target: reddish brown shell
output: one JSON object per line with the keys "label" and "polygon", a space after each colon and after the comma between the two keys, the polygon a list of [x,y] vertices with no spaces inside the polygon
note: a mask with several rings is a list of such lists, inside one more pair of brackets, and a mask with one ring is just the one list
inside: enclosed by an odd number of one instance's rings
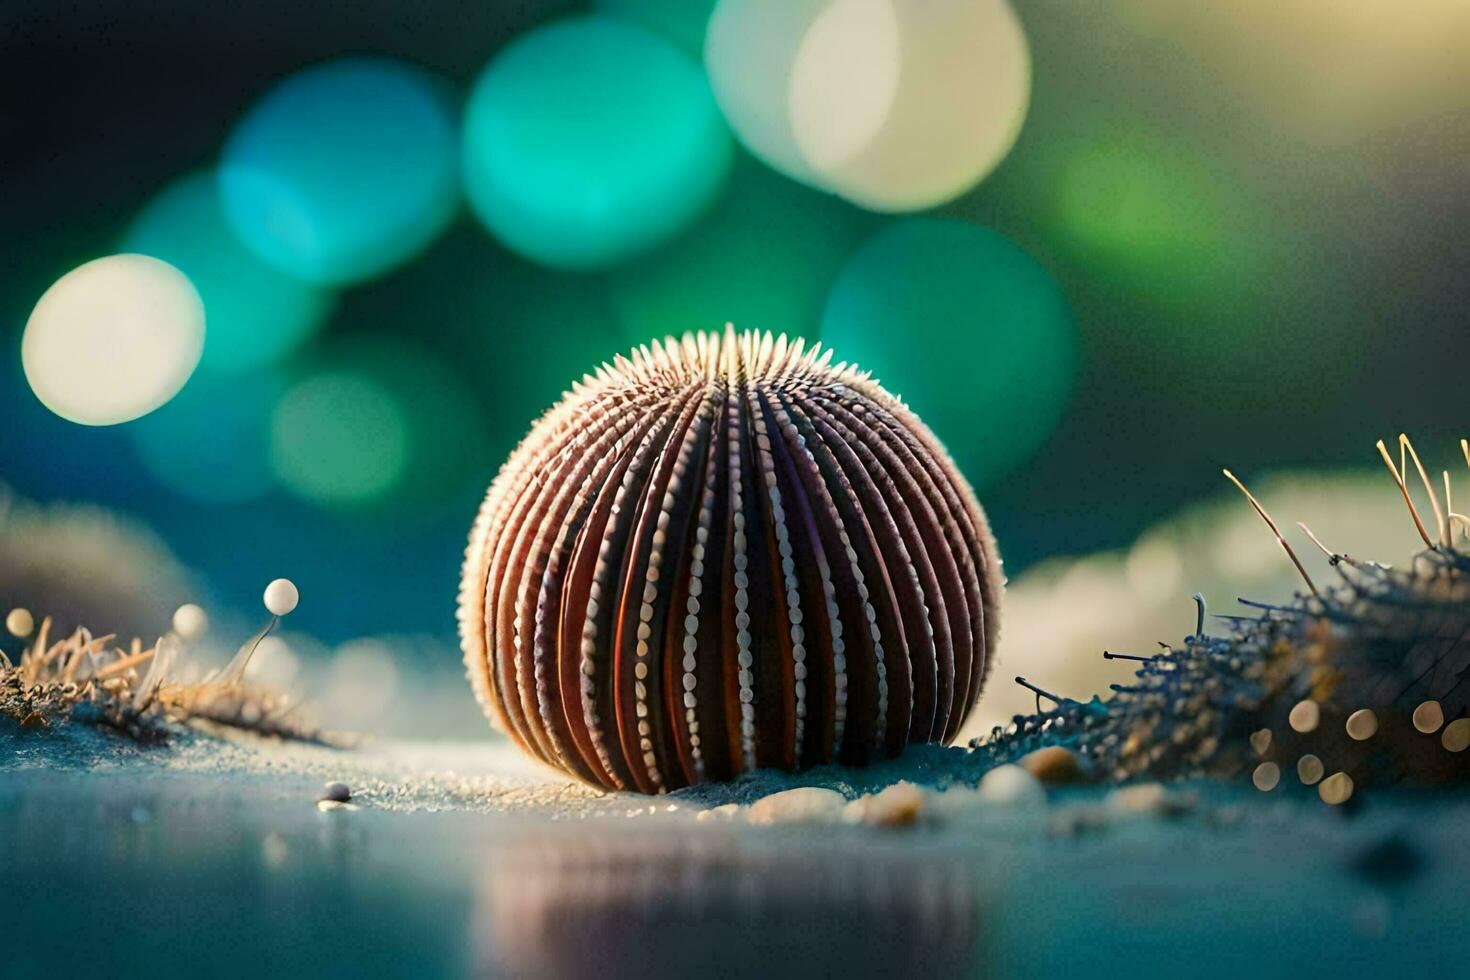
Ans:
{"label": "reddish brown shell", "polygon": [[993,538],[973,493],[937,440],[912,412],[863,373],[802,342],[728,330],[642,348],[583,379],[536,423],[492,484],[471,533],[462,578],[458,619],[468,675],[487,715],[531,755],[595,785],[654,793],[762,767],[794,769],[835,761],[854,765],[899,752],[907,743],[952,741],[979,695],[995,643],[1002,572]]}

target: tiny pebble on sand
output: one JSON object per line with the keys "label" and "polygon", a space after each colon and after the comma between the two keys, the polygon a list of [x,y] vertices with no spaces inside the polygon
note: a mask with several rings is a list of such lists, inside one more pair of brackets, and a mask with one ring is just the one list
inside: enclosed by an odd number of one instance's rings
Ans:
{"label": "tiny pebble on sand", "polygon": [[1046,793],[1040,781],[1029,771],[1021,766],[1008,764],[996,767],[985,774],[978,787],[978,799],[986,804],[1012,807],[1043,807],[1046,803]]}
{"label": "tiny pebble on sand", "polygon": [[923,818],[929,795],[922,789],[910,782],[900,781],[874,794],[869,794],[846,804],[842,812],[843,821],[850,823],[860,823],[878,826],[912,826]]}
{"label": "tiny pebble on sand", "polygon": [[330,781],[325,784],[320,800],[341,803],[347,803],[351,798],[351,789],[346,783],[339,781]]}
{"label": "tiny pebble on sand", "polygon": [[774,793],[761,799],[752,804],[746,816],[749,823],[766,825],[771,824],[812,824],[833,823],[839,821],[847,801],[843,795],[833,790],[814,787],[802,787]]}
{"label": "tiny pebble on sand", "polygon": [[1077,757],[1072,751],[1060,746],[1048,746],[1027,754],[1019,761],[1019,765],[1043,783],[1054,785],[1078,782],[1083,779],[1084,773]]}

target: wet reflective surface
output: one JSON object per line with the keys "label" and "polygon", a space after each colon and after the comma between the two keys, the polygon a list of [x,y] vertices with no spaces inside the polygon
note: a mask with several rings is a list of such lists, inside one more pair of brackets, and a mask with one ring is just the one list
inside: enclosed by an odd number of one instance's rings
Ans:
{"label": "wet reflective surface", "polygon": [[776,968],[788,974],[962,976],[970,973],[983,933],[976,883],[967,868],[935,855],[909,856],[891,851],[865,855],[825,843],[805,848],[742,846],[735,835],[718,832],[663,835],[635,832],[624,838],[570,842],[552,837],[530,840],[488,869],[481,883],[474,915],[477,966],[490,973],[502,968],[521,976],[754,975]]}
{"label": "wet reflective surface", "polygon": [[1178,974],[1201,976],[1437,973],[1470,952],[1461,923],[1470,855],[1464,836],[1470,796],[1377,794],[1349,816],[1322,807],[1309,796],[1272,798],[1205,788],[1199,810],[1171,821],[1143,816],[1059,832],[1059,817],[1096,805],[1085,789],[1028,814],[961,813],[942,826],[897,830],[851,827],[772,828],[694,819],[695,808],[623,798],[628,806],[581,813],[318,811],[312,802],[321,782],[305,775],[138,773],[122,765],[101,773],[0,770],[0,894],[5,894],[7,930],[4,976],[764,976],[1096,976]]}

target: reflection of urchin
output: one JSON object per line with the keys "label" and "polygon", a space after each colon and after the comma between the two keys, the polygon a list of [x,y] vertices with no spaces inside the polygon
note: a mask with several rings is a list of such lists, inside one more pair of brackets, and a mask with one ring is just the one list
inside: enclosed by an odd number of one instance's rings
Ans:
{"label": "reflection of urchin", "polygon": [[[946,859],[945,855],[874,848],[859,861],[840,848],[806,844],[798,850],[742,847],[738,838],[720,832],[694,833],[669,819],[658,832],[578,835],[519,835],[498,845],[484,864],[471,932],[478,974],[522,976],[763,976],[779,961],[782,976],[967,976],[994,920],[992,893],[965,863]],[[761,937],[755,942],[712,943],[711,925],[735,935]]]}
{"label": "reflection of urchin", "polygon": [[526,752],[598,786],[656,792],[761,767],[799,768],[831,761],[859,764],[912,743],[951,741],[979,694],[996,636],[1002,570],[992,537],[972,492],[936,439],[906,407],[853,366],[830,365],[831,351],[729,329],[639,350],[585,378],[536,424],[493,482],[471,534],[461,584],[459,619],[468,675],[485,709]]}

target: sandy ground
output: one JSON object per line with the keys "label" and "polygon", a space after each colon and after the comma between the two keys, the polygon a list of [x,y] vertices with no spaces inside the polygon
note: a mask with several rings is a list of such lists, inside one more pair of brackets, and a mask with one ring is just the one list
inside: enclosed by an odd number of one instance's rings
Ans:
{"label": "sandy ground", "polygon": [[[854,795],[902,776],[935,787],[977,779],[974,760],[959,750],[928,749],[870,771],[827,769],[796,777],[767,775],[656,799],[586,790],[524,761],[503,742],[382,744],[349,750],[193,738],[157,751],[75,728],[65,735],[0,737],[0,888],[8,907],[4,976],[684,976],[691,975],[1002,976],[1453,975],[1470,952],[1462,921],[1470,861],[1470,795],[1367,792],[1350,812],[1325,808],[1308,789],[1262,795],[1246,787],[1186,786],[1199,802],[1180,817],[1107,815],[1100,789],[1053,790],[1045,807],[949,806],[943,820],[915,828],[765,827],[695,818],[704,808],[807,782]],[[314,803],[326,778],[352,784],[358,809],[320,812]]]}

